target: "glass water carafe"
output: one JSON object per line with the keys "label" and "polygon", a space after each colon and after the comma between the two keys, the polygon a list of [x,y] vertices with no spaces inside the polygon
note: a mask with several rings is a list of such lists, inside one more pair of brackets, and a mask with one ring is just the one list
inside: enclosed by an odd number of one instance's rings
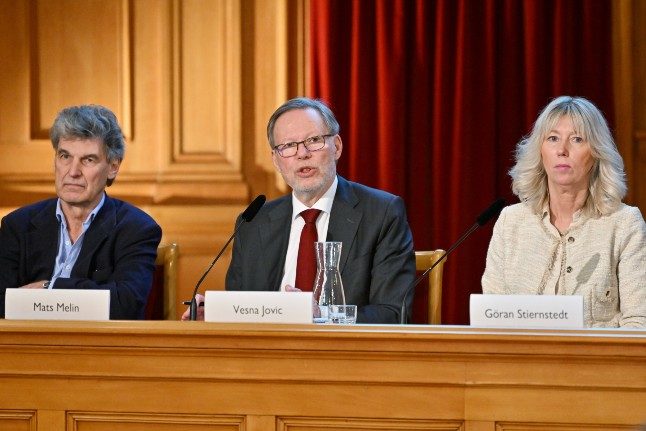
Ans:
{"label": "glass water carafe", "polygon": [[331,313],[331,305],[345,305],[345,299],[342,281],[339,269],[339,265],[342,246],[342,242],[315,242],[315,247],[317,262],[317,274],[315,279],[313,292],[314,297],[318,304],[318,310],[314,310],[314,323],[330,323],[335,321],[334,317]]}

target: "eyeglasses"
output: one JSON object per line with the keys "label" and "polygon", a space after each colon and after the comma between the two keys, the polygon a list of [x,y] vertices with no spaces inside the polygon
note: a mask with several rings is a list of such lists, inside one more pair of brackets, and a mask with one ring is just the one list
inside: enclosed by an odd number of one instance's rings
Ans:
{"label": "eyeglasses", "polygon": [[314,136],[301,141],[284,143],[286,144],[277,145],[273,148],[280,156],[285,158],[292,157],[296,155],[298,151],[298,145],[302,144],[308,152],[312,152],[320,150],[325,146],[326,142],[326,138],[333,136],[333,134],[328,134],[324,135]]}

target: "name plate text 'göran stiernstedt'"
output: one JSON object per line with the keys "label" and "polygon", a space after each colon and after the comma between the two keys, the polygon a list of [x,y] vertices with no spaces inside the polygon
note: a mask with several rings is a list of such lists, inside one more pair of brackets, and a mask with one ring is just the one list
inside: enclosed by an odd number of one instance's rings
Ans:
{"label": "name plate text 'g\u00f6ran stiernstedt'", "polygon": [[470,320],[471,326],[512,328],[539,328],[562,329],[578,329],[583,328],[583,297],[575,295],[568,296],[562,295],[521,295],[471,294],[470,303]]}

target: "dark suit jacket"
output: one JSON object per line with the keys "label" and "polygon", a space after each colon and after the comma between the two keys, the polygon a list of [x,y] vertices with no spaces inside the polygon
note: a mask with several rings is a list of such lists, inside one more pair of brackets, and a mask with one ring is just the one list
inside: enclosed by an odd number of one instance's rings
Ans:
{"label": "dark suit jacket", "polygon": [[[346,303],[358,305],[358,323],[398,323],[405,290],[415,279],[415,262],[412,235],[407,221],[405,207],[401,198],[388,193],[348,181],[339,176],[338,186],[331,211],[327,236],[327,241],[339,241],[343,243],[340,261],[340,270],[344,288]],[[235,238],[232,260],[226,276],[226,290],[280,290],[291,226],[292,205],[291,194],[266,203],[251,222],[242,224]],[[408,295],[407,304],[410,309],[412,302],[412,295]]]}
{"label": "dark suit jacket", "polygon": [[[104,204],[85,233],[81,252],[69,278],[57,278],[53,288],[78,289],[110,289],[110,319],[141,319],[151,287],[157,248],[161,238],[161,229],[151,217],[139,209],[125,202],[106,196]],[[50,199],[17,209],[2,219],[0,230],[0,318],[5,316],[5,288],[14,288],[39,280],[48,280],[52,276],[58,251],[59,223],[55,213],[57,199]]]}

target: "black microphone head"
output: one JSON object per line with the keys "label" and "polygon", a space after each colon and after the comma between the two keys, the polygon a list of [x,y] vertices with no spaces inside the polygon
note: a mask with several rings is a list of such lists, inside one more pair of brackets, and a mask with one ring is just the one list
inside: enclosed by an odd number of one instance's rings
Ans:
{"label": "black microphone head", "polygon": [[500,198],[494,202],[477,217],[476,221],[479,226],[483,226],[485,224],[491,219],[497,216],[502,210],[506,205],[506,199]]}
{"label": "black microphone head", "polygon": [[266,196],[261,194],[254,199],[245,210],[241,215],[241,219],[246,222],[250,222],[256,215],[264,204],[266,200]]}

